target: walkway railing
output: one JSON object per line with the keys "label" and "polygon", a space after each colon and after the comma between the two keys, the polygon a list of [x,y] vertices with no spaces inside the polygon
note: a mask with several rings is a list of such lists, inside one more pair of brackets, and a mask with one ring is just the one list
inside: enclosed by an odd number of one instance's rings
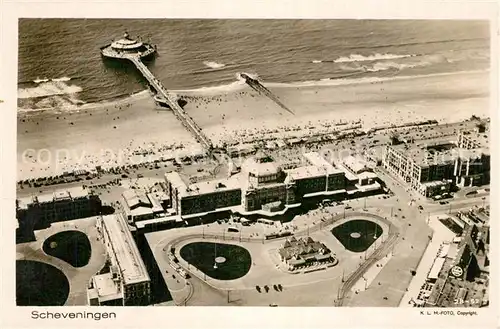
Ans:
{"label": "walkway railing", "polygon": [[153,87],[156,89],[157,93],[161,94],[176,116],[183,124],[195,137],[206,150],[211,150],[213,147],[211,141],[204,134],[201,129],[191,117],[178,105],[177,101],[173,99],[169,93],[161,83],[151,72],[143,63],[138,56],[131,56],[127,58],[132,61],[137,68]]}

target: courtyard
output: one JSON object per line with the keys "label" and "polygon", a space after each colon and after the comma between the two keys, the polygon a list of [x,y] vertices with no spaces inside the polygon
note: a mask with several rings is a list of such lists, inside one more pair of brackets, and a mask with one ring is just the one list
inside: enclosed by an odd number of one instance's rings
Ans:
{"label": "courtyard", "polygon": [[74,267],[82,267],[88,265],[91,255],[91,245],[89,240],[83,232],[72,230],[59,232],[47,238],[43,244],[43,251],[50,256],[56,257],[68,263]]}
{"label": "courtyard", "polygon": [[[285,269],[278,255],[278,251],[286,240],[282,239],[265,241],[258,237],[250,240],[249,233],[255,237],[257,233],[247,227],[242,236],[240,232],[234,234],[226,233],[221,235],[221,225],[207,225],[147,233],[146,238],[151,247],[154,257],[163,273],[171,271],[173,262],[169,254],[174,246],[174,255],[178,260],[178,265],[192,276],[185,281],[201,287],[193,292],[187,305],[210,305],[207,294],[202,298],[206,288],[214,297],[213,305],[228,304],[254,306],[275,303],[280,305],[301,306],[333,306],[343,279],[356,270],[365,260],[366,255],[374,252],[376,246],[373,242],[379,239],[383,240],[387,239],[388,225],[373,218],[368,222],[378,226],[367,226],[363,233],[369,243],[361,252],[351,251],[331,233],[332,229],[363,217],[352,215],[330,224],[323,223],[320,229],[296,232],[297,236],[310,237],[325,244],[332,252],[338,260],[338,265],[329,267],[324,266],[315,271],[302,271],[297,274],[292,274]],[[219,277],[214,273],[223,268],[224,264],[242,254],[234,254],[239,247],[248,252],[248,264],[246,258],[241,259],[245,265],[237,267],[240,277],[223,275]],[[177,291],[184,289],[177,284],[173,287],[167,282],[168,288]],[[224,294],[220,295],[216,291],[229,295],[226,302]],[[373,237],[375,227],[377,231],[377,239]],[[171,281],[165,274],[166,281]],[[224,245],[229,249],[223,251]],[[283,289],[273,288],[279,286]]]}
{"label": "courtyard", "polygon": [[180,251],[180,256],[191,265],[212,278],[219,280],[233,280],[244,276],[249,272],[252,262],[250,254],[245,248],[233,244],[204,242],[193,242],[182,247]]}

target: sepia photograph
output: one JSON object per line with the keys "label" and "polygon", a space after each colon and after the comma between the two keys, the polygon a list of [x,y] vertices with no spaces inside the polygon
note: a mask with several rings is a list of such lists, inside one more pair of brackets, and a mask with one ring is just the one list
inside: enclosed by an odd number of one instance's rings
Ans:
{"label": "sepia photograph", "polygon": [[15,228],[15,262],[10,286],[15,286],[15,306],[30,309],[27,319],[115,319],[122,306],[164,309],[199,306],[238,307],[286,308],[290,318],[297,310],[323,307],[345,310],[379,308],[410,310],[418,314],[472,317],[491,306],[490,262],[496,263],[490,251],[490,167],[490,138],[494,133],[492,80],[493,60],[492,20],[485,19],[431,19],[139,18],[54,18],[17,17],[17,26],[17,86],[15,122],[9,123],[15,131]]}

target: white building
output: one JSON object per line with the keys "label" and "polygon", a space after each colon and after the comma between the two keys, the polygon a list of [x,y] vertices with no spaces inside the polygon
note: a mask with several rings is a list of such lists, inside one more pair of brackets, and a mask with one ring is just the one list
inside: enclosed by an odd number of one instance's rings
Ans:
{"label": "white building", "polygon": [[150,305],[150,278],[144,263],[130,231],[125,218],[122,214],[114,214],[100,217],[97,222],[97,228],[101,238],[105,245],[110,265],[110,272],[96,275],[91,279],[87,293],[88,303],[90,306],[105,305],[125,306],[132,305]]}

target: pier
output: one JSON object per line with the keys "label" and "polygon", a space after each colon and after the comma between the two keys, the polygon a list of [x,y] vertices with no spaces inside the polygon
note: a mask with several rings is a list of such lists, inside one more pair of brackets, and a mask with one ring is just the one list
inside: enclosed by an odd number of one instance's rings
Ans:
{"label": "pier", "polygon": [[162,96],[175,115],[183,124],[195,137],[200,144],[207,150],[211,150],[213,147],[211,141],[205,135],[193,119],[192,119],[169,93],[161,83],[151,72],[138,56],[134,57],[130,57],[129,59],[137,68],[148,81],[158,94]]}
{"label": "pier", "polygon": [[157,78],[153,74],[142,61],[142,59],[151,56],[156,52],[156,48],[150,45],[130,38],[127,32],[123,39],[114,42],[101,48],[101,55],[107,58],[126,60],[131,61],[141,73],[151,86],[162,99],[162,103],[165,103],[170,108],[177,118],[194,136],[199,143],[208,151],[212,150],[213,146],[209,138],[203,133],[201,128],[196,123],[184,110],[178,103],[176,99],[171,95]]}

